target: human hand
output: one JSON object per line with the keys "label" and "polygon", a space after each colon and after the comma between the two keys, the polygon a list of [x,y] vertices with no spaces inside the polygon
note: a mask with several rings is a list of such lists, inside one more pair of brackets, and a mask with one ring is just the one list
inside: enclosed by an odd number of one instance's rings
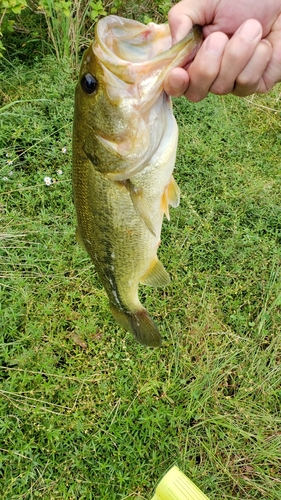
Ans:
{"label": "human hand", "polygon": [[235,0],[183,0],[174,6],[169,13],[169,20],[172,37],[174,43],[182,39],[195,23],[203,26],[204,41],[195,58],[187,70],[176,68],[170,71],[165,80],[164,88],[169,95],[176,96],[184,94],[190,101],[197,102],[206,97],[209,92],[216,94],[224,94],[231,93],[238,96],[245,96],[255,92],[266,93],[281,79],[281,0]]}

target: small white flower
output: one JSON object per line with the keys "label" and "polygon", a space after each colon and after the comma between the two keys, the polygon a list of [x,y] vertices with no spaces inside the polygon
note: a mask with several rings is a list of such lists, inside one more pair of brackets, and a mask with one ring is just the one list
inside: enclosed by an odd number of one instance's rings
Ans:
{"label": "small white flower", "polygon": [[67,151],[67,148],[65,147],[62,148],[62,152],[64,155]]}
{"label": "small white flower", "polygon": [[14,164],[13,163],[13,161],[11,160],[7,160],[7,164],[10,165]]}
{"label": "small white flower", "polygon": [[63,171],[60,169],[57,170],[57,175],[59,175],[59,176],[63,174]]}
{"label": "small white flower", "polygon": [[8,181],[9,180],[8,177],[2,177],[3,182],[4,181]]}
{"label": "small white flower", "polygon": [[11,176],[12,176],[14,172],[12,171],[10,171],[8,175]]}
{"label": "small white flower", "polygon": [[53,181],[52,180],[49,176],[45,176],[44,179],[44,183],[45,181],[46,186],[50,186],[51,185]]}

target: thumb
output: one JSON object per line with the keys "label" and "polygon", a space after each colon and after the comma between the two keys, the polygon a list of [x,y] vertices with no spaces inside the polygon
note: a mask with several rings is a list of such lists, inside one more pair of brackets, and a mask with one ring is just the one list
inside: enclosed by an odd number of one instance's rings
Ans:
{"label": "thumb", "polygon": [[171,8],[168,15],[168,19],[172,38],[172,43],[174,44],[183,39],[188,33],[191,29],[194,24],[198,24],[202,26],[207,25],[205,12],[206,8],[206,0],[197,0],[195,3],[194,0],[182,0]]}

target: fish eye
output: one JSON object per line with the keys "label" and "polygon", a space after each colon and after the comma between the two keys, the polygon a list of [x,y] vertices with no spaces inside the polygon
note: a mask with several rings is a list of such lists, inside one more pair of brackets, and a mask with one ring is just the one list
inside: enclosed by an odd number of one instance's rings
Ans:
{"label": "fish eye", "polygon": [[96,91],[98,86],[98,83],[95,77],[89,73],[86,73],[82,78],[80,83],[82,88],[85,93],[90,95]]}

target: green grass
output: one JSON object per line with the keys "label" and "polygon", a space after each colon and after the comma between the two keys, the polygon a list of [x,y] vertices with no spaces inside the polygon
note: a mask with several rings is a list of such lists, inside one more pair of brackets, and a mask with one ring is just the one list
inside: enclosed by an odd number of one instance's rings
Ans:
{"label": "green grass", "polygon": [[[281,499],[280,374],[281,288],[280,280],[281,242],[280,104],[278,87],[268,96],[244,100],[212,96],[197,105],[176,98],[174,108],[180,130],[176,177],[182,191],[181,206],[171,212],[171,223],[164,222],[160,257],[172,278],[172,284],[164,289],[140,288],[142,300],[160,327],[165,342],[161,349],[151,350],[136,344],[130,335],[116,325],[109,312],[106,295],[87,256],[75,242],[75,220],[71,188],[71,134],[75,77],[68,67],[47,56],[30,66],[14,61],[13,66],[5,60],[1,75],[0,143],[1,227],[0,241],[1,307],[0,317],[1,389],[0,496],[5,499],[84,500],[150,499],[155,483],[170,466],[177,464],[212,500]],[[44,182],[45,175],[57,180],[48,187]]]}

